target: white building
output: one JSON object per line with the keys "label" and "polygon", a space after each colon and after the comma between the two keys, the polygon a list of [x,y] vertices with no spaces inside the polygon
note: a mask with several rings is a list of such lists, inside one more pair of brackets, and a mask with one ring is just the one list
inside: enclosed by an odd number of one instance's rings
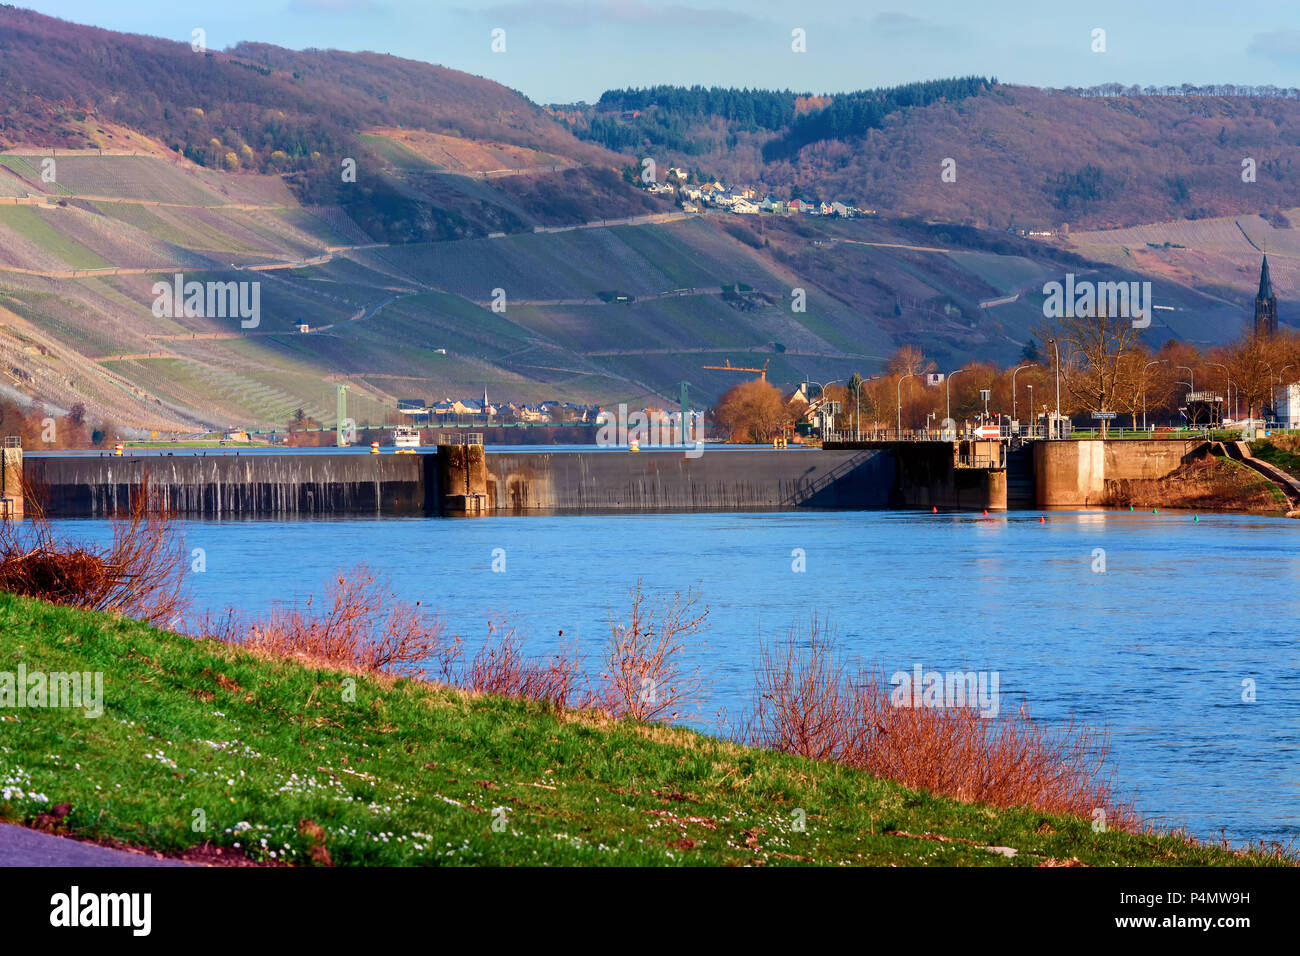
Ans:
{"label": "white building", "polygon": [[1275,389],[1274,399],[1279,426],[1285,428],[1300,428],[1300,383],[1293,383],[1284,387],[1280,386]]}

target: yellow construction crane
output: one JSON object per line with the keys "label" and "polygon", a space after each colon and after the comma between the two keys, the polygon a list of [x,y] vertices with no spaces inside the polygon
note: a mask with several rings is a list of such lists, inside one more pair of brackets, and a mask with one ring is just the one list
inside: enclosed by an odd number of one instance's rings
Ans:
{"label": "yellow construction crane", "polygon": [[731,365],[728,358],[723,366],[714,366],[706,365],[701,368],[705,369],[757,373],[761,380],[765,381],[768,364],[770,360],[765,360],[763,368],[754,368],[736,367]]}

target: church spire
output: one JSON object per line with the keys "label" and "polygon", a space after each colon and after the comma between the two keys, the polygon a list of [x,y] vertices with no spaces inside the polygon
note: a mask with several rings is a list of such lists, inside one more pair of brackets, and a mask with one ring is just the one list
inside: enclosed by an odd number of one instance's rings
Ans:
{"label": "church spire", "polygon": [[1274,298],[1266,253],[1262,262],[1259,287],[1257,298],[1261,300],[1266,300]]}
{"label": "church spire", "polygon": [[1278,324],[1277,305],[1277,297],[1272,285],[1267,258],[1265,254],[1261,267],[1259,289],[1255,301],[1254,330],[1257,335],[1271,335],[1276,333]]}

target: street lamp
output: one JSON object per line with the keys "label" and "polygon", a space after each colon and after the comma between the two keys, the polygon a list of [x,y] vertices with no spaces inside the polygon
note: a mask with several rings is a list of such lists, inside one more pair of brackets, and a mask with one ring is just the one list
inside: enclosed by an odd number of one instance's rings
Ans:
{"label": "street lamp", "polygon": [[1032,420],[1033,410],[1034,407],[1032,393],[1033,387],[1032,383],[1027,386],[1029,392],[1028,401],[1031,416],[1030,429],[1030,438],[1034,437],[1035,433],[1035,424]]}
{"label": "street lamp", "polygon": [[956,374],[966,371],[970,371],[970,368],[961,368],[952,372],[948,373],[945,377],[946,405],[946,420],[951,422],[950,395],[950,386],[951,378]]}
{"label": "street lamp", "polygon": [[1059,426],[1060,414],[1060,370],[1059,345],[1054,337],[1048,340],[1053,345],[1055,353],[1056,387],[1056,417],[1052,424],[1051,433],[1051,437],[1055,437],[1055,432]]}
{"label": "street lamp", "polygon": [[1186,366],[1174,366],[1178,370],[1187,370],[1189,373],[1189,382],[1187,383],[1190,391],[1195,391],[1194,380],[1194,375],[1192,369]]}
{"label": "street lamp", "polygon": [[[833,384],[841,380],[828,380],[825,384],[810,380],[806,384],[817,384],[819,387],[819,393],[822,399],[823,408],[826,402],[826,386]],[[822,419],[823,440],[825,440],[826,422],[824,410],[821,415]]]}
{"label": "street lamp", "polygon": [[1145,376],[1147,369],[1155,364],[1162,364],[1169,360],[1156,360],[1146,364],[1143,369],[1142,381],[1143,397],[1143,429],[1147,430],[1147,406],[1146,402],[1147,396],[1147,390]]}
{"label": "street lamp", "polygon": [[[1013,408],[1012,418],[1016,420],[1016,400],[1015,377],[1018,371],[1029,367],[1033,367],[1033,363],[1020,366],[1013,370],[1012,386]],[[1030,407],[1032,412],[1032,403]]]}
{"label": "street lamp", "polygon": [[897,393],[897,412],[898,416],[897,421],[897,439],[901,441],[902,436],[901,431],[901,384],[905,379],[919,375],[921,373],[907,373],[899,378],[896,389]]}

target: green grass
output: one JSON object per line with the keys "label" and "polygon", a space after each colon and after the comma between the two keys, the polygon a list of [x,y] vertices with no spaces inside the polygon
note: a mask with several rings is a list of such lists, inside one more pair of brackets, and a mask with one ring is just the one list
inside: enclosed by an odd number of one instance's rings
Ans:
{"label": "green grass", "polygon": [[[0,788],[0,817],[26,823],[54,804],[71,803],[66,829],[73,835],[179,851],[204,841],[303,864],[320,840],[336,864],[768,864],[1033,865],[1053,857],[1103,865],[1216,865],[1261,861],[1168,838],[1092,831],[1090,821],[972,805],[918,793],[840,766],[742,747],[683,729],[606,721],[512,700],[471,695],[407,680],[357,678],[351,695],[348,676],[169,634],[131,621],[0,595],[0,671],[97,671],[103,674],[103,715],[92,719],[70,708],[0,710]],[[897,835],[893,831],[950,836],[952,843]],[[1014,859],[984,849],[990,845],[1016,848]]]}
{"label": "green grass", "polygon": [[1260,440],[1251,443],[1251,451],[1254,456],[1279,468],[1293,476],[1300,476],[1300,457],[1294,453],[1278,446],[1274,441]]}

